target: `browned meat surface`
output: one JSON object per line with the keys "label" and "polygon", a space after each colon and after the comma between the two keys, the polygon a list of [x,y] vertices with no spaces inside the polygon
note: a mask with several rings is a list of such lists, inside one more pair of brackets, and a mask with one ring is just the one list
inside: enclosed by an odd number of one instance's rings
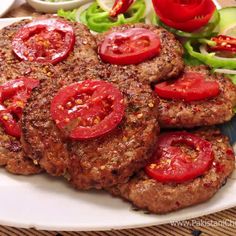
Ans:
{"label": "browned meat surface", "polygon": [[[78,23],[74,23],[67,21],[65,21],[69,24],[73,26],[76,38],[74,48],[70,53],[68,57],[54,66],[55,70],[61,74],[67,75],[70,74],[70,70],[76,68],[81,60],[90,64],[93,59],[93,65],[98,64],[99,60],[97,59],[96,48],[97,46],[93,36],[90,33],[86,26],[82,24]],[[7,77],[7,72],[11,67],[15,71],[21,70],[23,66],[24,73],[29,75],[32,70],[36,69],[37,66],[40,70],[41,65],[39,62],[35,67],[30,65],[32,63],[20,63],[20,59],[13,53],[12,48],[12,40],[16,32],[23,26],[32,20],[22,20],[4,28],[0,32],[0,71],[5,72]],[[55,18],[56,16],[48,15],[43,16],[49,18],[51,17]]]}
{"label": "browned meat surface", "polygon": [[68,171],[71,183],[77,188],[85,189],[91,187],[99,188],[125,182],[127,178],[144,166],[151,156],[153,152],[155,143],[159,129],[157,123],[157,113],[155,109],[157,106],[157,102],[150,89],[149,86],[144,85],[132,79],[120,80],[118,72],[116,77],[110,78],[108,80],[116,84],[122,92],[125,98],[126,106],[126,114],[121,124],[109,134],[104,137],[97,138],[93,140],[80,142],[73,142],[70,148],[73,154]]}
{"label": "browned meat surface", "polygon": [[[54,66],[45,63],[43,64],[25,61],[21,61],[13,54],[11,43],[15,34],[21,27],[30,22],[30,20],[23,20],[6,27],[0,31],[0,70],[1,76],[0,83],[3,83],[7,80],[14,79],[21,76],[25,76],[37,79],[41,81],[48,80],[57,80],[60,74],[70,74],[70,68],[77,68],[77,65],[81,70],[81,66],[78,66],[82,61],[90,65],[94,65],[99,63],[96,52],[96,43],[93,37],[84,25],[75,23],[67,22],[73,25],[76,37],[76,41],[73,52],[72,51],[67,59]],[[33,164],[32,160],[27,158],[22,149],[21,142],[18,140],[5,134],[1,128],[0,136],[1,140],[0,147],[2,150],[0,158],[0,165],[6,166],[6,167],[10,172],[18,174],[29,174],[38,173],[41,169]],[[51,17],[49,14],[44,17]],[[27,148],[25,152],[28,152]]]}
{"label": "browned meat surface", "polygon": [[159,108],[159,123],[162,128],[187,128],[199,126],[206,126],[218,124],[228,121],[233,117],[234,113],[233,109],[236,105],[236,87],[230,80],[221,75],[217,74],[212,75],[206,66],[198,66],[196,67],[186,67],[185,72],[193,71],[194,72],[199,72],[205,75],[208,81],[214,80],[218,82],[220,87],[220,94],[214,98],[202,100],[200,101],[186,102],[179,100],[174,100],[160,99]]}
{"label": "browned meat surface", "polygon": [[[50,80],[45,80],[40,87],[34,94],[27,105],[23,117],[23,132],[24,138],[22,139],[25,151],[35,160],[40,161],[40,165],[53,175],[61,175],[65,174],[68,160],[68,153],[66,147],[66,143],[62,140],[62,136],[51,119],[49,110],[51,101],[53,97],[56,93],[63,85],[67,85],[78,80],[93,79],[97,73],[96,67],[98,67],[99,63],[96,51],[96,43],[93,37],[84,25],[75,23],[74,26],[76,36],[76,40],[73,52],[71,52],[68,58],[54,66],[55,76]],[[45,157],[41,159],[42,155]]]}
{"label": "browned meat surface", "polygon": [[[0,166],[4,166],[10,172],[14,174],[20,174],[25,175],[36,174],[42,171],[40,167],[34,165],[32,160],[28,158],[22,149],[22,145],[20,140],[5,133],[0,124]],[[40,80],[45,80],[49,79],[53,76],[54,72],[53,68],[49,65],[39,65],[35,63],[25,62],[20,62],[17,66],[13,65],[2,65],[0,61],[0,65],[1,79],[0,84],[2,84],[8,80],[16,79],[22,76],[33,78]]]}
{"label": "browned meat surface", "polygon": [[[81,189],[100,188],[122,182],[136,171],[143,167],[152,153],[159,128],[157,122],[157,98],[152,92],[148,85],[144,85],[133,78],[121,76],[117,72],[115,77],[109,77],[109,73],[104,66],[97,71],[92,71],[92,63],[83,65],[81,62],[80,68],[77,72],[77,77],[65,78],[43,82],[39,89],[35,90],[24,111],[23,120],[24,145],[25,149],[30,155],[32,159],[36,161],[49,173],[53,175],[65,175],[75,187]],[[117,86],[123,94],[126,106],[126,113],[120,125],[108,134],[102,137],[85,141],[77,141],[73,142],[65,139],[63,134],[59,131],[50,115],[50,104],[52,99],[58,90],[63,86],[73,82],[87,79],[102,79],[111,82]],[[96,74],[101,76],[92,76],[92,74]],[[87,67],[91,70],[88,72]]]}
{"label": "browned meat surface", "polygon": [[6,170],[14,174],[28,175],[35,174],[36,174],[42,171],[40,167],[33,164],[33,161],[26,156],[22,149],[21,141],[9,135],[5,134],[1,127],[0,130],[0,166],[5,166]]}
{"label": "browned meat surface", "polygon": [[209,129],[195,132],[195,134],[211,142],[214,154],[214,161],[212,166],[209,171],[202,176],[181,184],[161,183],[147,176],[143,170],[137,175],[131,178],[129,182],[122,184],[108,190],[114,195],[121,197],[131,202],[136,206],[142,209],[146,209],[155,213],[165,213],[200,203],[206,201],[212,197],[225,182],[234,169],[235,167],[235,159],[233,151],[226,137],[220,134],[218,130]]}
{"label": "browned meat surface", "polygon": [[[161,80],[164,80],[175,77],[182,71],[184,66],[182,57],[183,53],[182,47],[180,43],[175,39],[174,35],[162,28],[144,24],[137,24],[129,25],[125,25],[114,27],[110,30],[102,34],[99,34],[96,36],[97,40],[97,44],[100,45],[103,41],[105,36],[112,32],[119,31],[123,31],[127,29],[136,27],[137,28],[144,28],[149,29],[154,32],[160,37],[161,43],[161,50],[160,54],[152,59],[143,62],[136,65],[119,66],[124,68],[124,70],[130,70],[137,75],[139,80],[146,83],[157,82]],[[113,72],[113,66],[110,65],[111,73]]]}
{"label": "browned meat surface", "polygon": [[18,63],[10,65],[9,64],[5,64],[0,62],[0,72],[1,76],[0,81],[1,84],[7,81],[7,80],[16,79],[17,77],[21,77],[23,76],[37,79],[41,81],[49,79],[53,77],[54,77],[55,70],[54,70],[53,66],[52,66],[48,64],[40,64],[32,62],[23,62],[23,61]]}

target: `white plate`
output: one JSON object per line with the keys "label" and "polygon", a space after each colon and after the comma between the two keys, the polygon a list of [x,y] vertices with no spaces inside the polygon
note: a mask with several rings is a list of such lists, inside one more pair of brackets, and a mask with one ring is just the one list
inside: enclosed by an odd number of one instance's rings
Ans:
{"label": "white plate", "polygon": [[15,1],[16,0],[2,0],[0,4],[0,17],[4,15],[11,7]]}
{"label": "white plate", "polygon": [[74,0],[59,2],[47,2],[39,0],[26,0],[28,3],[30,5],[36,10],[40,12],[49,13],[56,13],[59,9],[70,10],[76,8],[77,8],[83,4],[84,3],[88,2],[90,0]]}
{"label": "white plate", "polygon": [[[225,186],[209,201],[205,203],[169,214],[163,215],[148,215],[141,211],[137,212],[132,209],[131,205],[111,196],[105,192],[97,191],[83,192],[74,190],[62,179],[50,177],[42,174],[37,176],[29,177],[16,176],[8,174],[4,169],[0,169],[0,187],[1,191],[0,198],[0,225],[5,225],[18,227],[33,228],[48,230],[82,231],[83,230],[104,230],[128,228],[150,226],[188,219],[212,213],[236,206],[236,176],[231,177]],[[2,19],[0,22],[0,27],[9,24],[19,19]]]}

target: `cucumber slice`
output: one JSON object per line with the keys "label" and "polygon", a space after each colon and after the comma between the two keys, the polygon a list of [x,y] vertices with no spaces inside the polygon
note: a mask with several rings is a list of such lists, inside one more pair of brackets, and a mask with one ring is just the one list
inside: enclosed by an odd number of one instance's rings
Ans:
{"label": "cucumber slice", "polygon": [[236,7],[227,7],[225,8],[221,8],[223,9],[219,10],[221,21],[220,19],[219,28],[219,33],[224,35],[233,36],[231,37],[236,37]]}

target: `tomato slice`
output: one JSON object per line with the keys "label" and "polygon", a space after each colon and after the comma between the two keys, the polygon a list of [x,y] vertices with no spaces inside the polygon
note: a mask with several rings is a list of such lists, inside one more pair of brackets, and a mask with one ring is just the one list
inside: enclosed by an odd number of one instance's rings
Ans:
{"label": "tomato slice", "polygon": [[152,0],[153,2],[154,8],[161,21],[167,25],[173,28],[188,32],[192,32],[197,30],[204,26],[208,23],[216,9],[214,2],[211,0],[181,0],[177,1],[169,0],[164,1],[160,0]]}
{"label": "tomato slice", "polygon": [[193,134],[186,132],[172,132],[161,135],[158,140],[157,145],[156,152],[153,158],[154,161],[145,168],[146,173],[151,177],[161,182],[169,183],[171,182],[176,183],[180,183],[191,180],[195,178],[204,174],[211,166],[213,162],[214,157],[212,149],[211,143]]}
{"label": "tomato slice", "polygon": [[134,0],[116,0],[113,6],[111,11],[109,13],[110,16],[113,17],[114,17],[121,13],[125,13],[129,8],[132,4]]}
{"label": "tomato slice", "polygon": [[137,64],[152,58],[156,56],[160,53],[160,49],[161,45],[159,37],[153,32],[147,29],[141,28],[131,28],[126,30],[118,32],[114,32],[107,35],[102,43],[99,48],[99,54],[102,60],[109,63],[114,64],[128,65],[129,64]]}
{"label": "tomato slice", "polygon": [[4,129],[6,133],[12,136],[19,138],[21,134],[21,130],[20,126],[19,121],[20,120],[22,115],[23,109],[27,100],[30,96],[32,89],[38,86],[39,82],[39,81],[31,78],[21,77],[20,78],[7,82],[4,84],[0,86],[0,122],[3,126]]}
{"label": "tomato slice", "polygon": [[181,22],[189,20],[193,18],[197,15],[201,15],[201,13],[205,3],[205,0],[177,0],[179,1],[168,0],[162,1],[164,0],[153,0],[153,4],[158,15],[168,15],[171,20]]}
{"label": "tomato slice", "polygon": [[186,102],[197,101],[205,99],[212,98],[216,96],[220,93],[220,89],[219,84],[215,81],[206,81],[204,75],[199,73],[193,72],[187,72],[180,78],[174,81],[168,81],[160,83],[155,86],[155,91],[158,95],[160,97],[166,99],[178,99],[186,101]]}
{"label": "tomato slice", "polygon": [[211,40],[215,42],[216,42],[216,46],[210,48],[210,50],[215,51],[223,51],[236,52],[236,38],[228,36],[222,35],[218,35],[220,36],[215,37],[214,36]]}
{"label": "tomato slice", "polygon": [[73,48],[75,41],[75,35],[72,26],[65,22],[61,20],[54,18],[50,18],[46,19],[39,19],[35,20],[19,29],[15,35],[12,42],[12,48],[14,52],[20,59],[28,61],[35,61],[43,63],[44,62],[55,64],[65,59]]}
{"label": "tomato slice", "polygon": [[51,115],[57,126],[65,132],[66,136],[77,140],[84,139],[88,139],[100,136],[114,129],[121,121],[124,115],[125,108],[123,96],[119,89],[110,83],[102,81],[93,81],[88,80],[72,84],[61,89],[54,97],[51,104]]}

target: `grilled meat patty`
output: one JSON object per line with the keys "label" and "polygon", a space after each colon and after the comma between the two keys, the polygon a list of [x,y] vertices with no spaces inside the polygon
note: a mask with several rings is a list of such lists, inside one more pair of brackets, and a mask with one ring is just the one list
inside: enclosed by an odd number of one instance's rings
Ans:
{"label": "grilled meat patty", "polygon": [[148,210],[155,213],[165,213],[203,202],[211,198],[225,182],[229,176],[233,171],[235,167],[235,158],[233,150],[228,141],[228,138],[220,134],[219,130],[208,129],[195,132],[198,136],[209,141],[212,145],[214,156],[214,161],[212,167],[203,175],[187,182],[179,184],[163,183],[151,178],[143,171],[142,171],[133,177],[128,182],[109,189],[108,191],[112,193],[113,195],[121,197],[131,202],[139,208]]}
{"label": "grilled meat patty", "polygon": [[51,175],[64,175],[67,167],[69,158],[66,144],[64,139],[52,120],[50,114],[50,109],[51,101],[59,89],[65,85],[68,85],[76,81],[88,79],[95,79],[99,69],[97,68],[100,64],[96,51],[96,44],[95,40],[86,27],[81,24],[74,24],[75,34],[76,36],[74,50],[70,54],[68,58],[54,66],[54,70],[55,74],[53,79],[45,80],[35,92],[33,92],[32,96],[29,100],[23,115],[23,120],[22,125],[24,138],[23,139],[24,149],[35,162],[39,162],[41,166],[47,170]]}
{"label": "grilled meat patty", "polygon": [[[122,67],[126,70],[131,71],[127,73],[132,73],[136,74],[137,78],[141,81],[145,83],[153,83],[175,77],[183,70],[184,66],[182,57],[183,55],[183,50],[181,44],[175,39],[174,35],[170,33],[166,30],[161,27],[138,23],[138,24],[127,25],[117,26],[119,27],[114,27],[110,30],[104,33],[96,35],[97,42],[98,46],[101,45],[105,37],[109,34],[113,32],[121,32],[130,28],[144,28],[150,30],[159,36],[161,43],[161,49],[160,54],[152,59],[143,62],[136,65],[132,65],[120,66],[118,67]],[[114,70],[114,66],[117,67],[117,65],[110,65],[110,70],[112,74]]]}
{"label": "grilled meat patty", "polygon": [[[98,56],[90,58],[91,54],[97,55],[95,51],[97,46],[93,36],[90,33],[88,29],[85,25],[78,23],[74,23],[58,17],[51,15],[46,15],[38,19],[47,18],[57,18],[61,20],[61,21],[65,21],[73,27],[75,35],[75,44],[72,51],[69,53],[68,57],[63,60],[55,65],[54,66],[55,70],[60,74],[66,75],[70,74],[70,70],[78,66],[78,64],[82,59],[84,62],[91,63],[92,58],[94,65],[99,63]],[[17,31],[22,27],[27,24],[33,20],[22,20],[4,28],[0,32],[0,64],[1,66],[0,71],[5,71],[7,72],[10,67],[15,71],[22,69],[22,64],[26,63],[24,67],[25,73],[29,74],[32,69],[31,63],[23,61],[21,64],[21,61],[14,53],[12,49],[12,41]],[[43,63],[37,63],[39,68]],[[32,19],[37,21],[37,18]],[[94,49],[93,53],[91,49]],[[4,70],[5,66],[7,68]]]}
{"label": "grilled meat patty", "polygon": [[[96,46],[96,43],[86,26],[80,24],[67,22],[73,26],[75,32],[76,40],[73,50],[66,59],[54,66],[46,63],[39,63],[26,61],[22,61],[12,52],[12,40],[17,31],[27,23],[31,22],[31,20],[25,20],[18,22],[4,28],[0,32],[0,72],[1,74],[0,83],[23,76],[38,79],[41,81],[48,80],[55,80],[62,74],[70,74],[70,68],[81,68],[81,60],[85,64],[93,65],[100,64],[95,50]],[[37,173],[42,170],[40,167],[33,165],[32,159],[27,159],[27,157],[22,150],[21,141],[8,135],[1,129],[0,132],[1,143],[0,147],[2,150],[0,158],[0,165],[6,166],[6,169],[15,174],[30,174]],[[54,17],[56,16],[46,15],[46,18]]]}
{"label": "grilled meat patty", "polygon": [[94,187],[99,188],[113,185],[117,183],[122,183],[126,181],[128,177],[142,168],[152,155],[159,130],[159,127],[157,121],[158,114],[155,110],[157,107],[157,99],[153,94],[148,85],[144,85],[136,80],[128,77],[122,81],[118,73],[115,77],[111,77],[107,79],[118,87],[123,94],[126,106],[125,116],[117,128],[105,136],[90,140],[79,142],[73,142],[70,147],[72,156],[68,170],[71,182],[76,188],[83,189]]}
{"label": "grilled meat patty", "polygon": [[[37,174],[43,170],[38,166],[34,165],[32,160],[27,157],[22,148],[21,140],[19,139],[7,134],[4,130],[0,124],[0,147],[1,151],[0,156],[0,166],[4,166],[10,172],[14,174],[20,174],[24,175]],[[3,65],[0,61],[0,65],[1,79],[0,84],[2,84],[9,80],[13,80],[22,77],[27,77],[36,79],[41,81],[50,79],[54,74],[54,70],[52,66],[44,64],[45,65],[40,65],[36,63],[26,62],[20,62],[16,65],[9,65],[7,64]]]}
{"label": "grilled meat patty", "polygon": [[220,94],[214,98],[197,101],[187,102],[180,100],[176,100],[166,99],[160,98],[159,109],[159,123],[162,128],[189,128],[199,126],[206,126],[218,124],[228,121],[233,117],[234,113],[233,109],[236,105],[236,86],[227,78],[222,75],[218,74],[211,74],[209,70],[206,66],[197,66],[193,67],[187,66],[186,65],[184,73],[189,72],[198,72],[206,76],[206,81],[218,81],[220,88]]}
{"label": "grilled meat patty", "polygon": [[[118,73],[113,77],[109,77],[109,71],[104,67],[99,68],[95,74],[99,75],[99,70],[101,73],[100,77],[85,74],[81,65],[80,70],[81,75],[77,77],[64,78],[50,81],[46,81],[37,89],[33,93],[28,103],[23,115],[23,123],[24,143],[25,151],[29,153],[30,157],[49,173],[53,175],[65,175],[75,187],[81,189],[100,188],[124,182],[130,176],[144,166],[149,158],[152,154],[158,133],[159,127],[157,123],[157,98],[148,85],[144,85],[131,77],[124,78]],[[74,141],[64,138],[64,134],[58,129],[51,117],[50,112],[50,105],[53,98],[60,88],[75,81],[81,81],[87,79],[94,80],[101,79],[113,83],[123,93],[126,109],[122,122],[114,129],[106,135],[89,140]],[[107,75],[107,77],[102,76]]]}

